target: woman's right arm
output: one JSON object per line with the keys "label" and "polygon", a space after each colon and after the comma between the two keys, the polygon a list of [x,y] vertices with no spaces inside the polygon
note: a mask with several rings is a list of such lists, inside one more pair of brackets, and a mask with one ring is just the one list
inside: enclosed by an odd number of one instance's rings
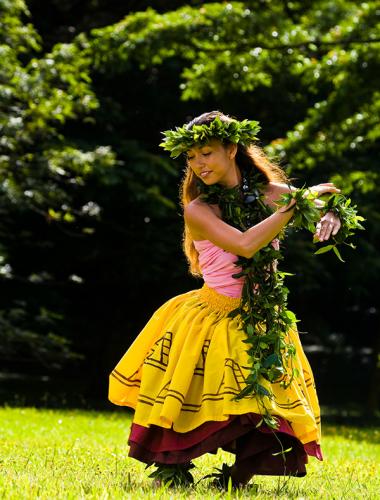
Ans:
{"label": "woman's right arm", "polygon": [[269,244],[279,233],[289,221],[294,213],[292,207],[288,210],[282,207],[261,222],[243,232],[231,226],[219,218],[207,204],[195,200],[184,207],[184,214],[185,222],[192,233],[202,235],[202,239],[207,239],[219,247],[233,254],[249,258],[262,248]]}

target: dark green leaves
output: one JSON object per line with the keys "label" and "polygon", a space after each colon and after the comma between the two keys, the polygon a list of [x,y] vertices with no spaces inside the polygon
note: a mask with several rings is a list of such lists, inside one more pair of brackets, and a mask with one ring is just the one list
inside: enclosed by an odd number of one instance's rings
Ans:
{"label": "dark green leaves", "polygon": [[[286,309],[288,289],[282,284],[286,273],[278,272],[275,263],[282,258],[281,252],[275,249],[272,245],[268,245],[250,258],[240,257],[236,264],[242,267],[242,271],[233,276],[245,278],[240,307],[229,313],[231,317],[239,316],[246,336],[245,342],[250,363],[248,376],[245,381],[246,385],[236,398],[253,397],[258,398],[260,406],[263,410],[263,418],[266,424],[275,428],[278,422],[269,414],[264,399],[273,397],[269,383],[285,377],[288,385],[293,377],[291,366],[286,367],[296,349],[286,340],[289,327],[296,321],[295,315]],[[221,208],[224,221],[244,231],[272,214],[271,210],[263,201],[263,193],[265,189],[265,183],[259,172],[245,173],[248,190],[243,194],[239,187],[228,189],[215,185],[203,188],[202,199],[209,203],[218,203]]]}
{"label": "dark green leaves", "polygon": [[[296,228],[304,228],[315,234],[316,224],[320,219],[322,215],[328,212],[334,212],[339,218],[341,223],[341,227],[336,235],[331,237],[333,244],[329,243],[322,246],[315,252],[315,255],[320,255],[332,250],[340,261],[344,262],[337,245],[344,244],[353,247],[352,243],[347,242],[348,238],[353,235],[358,230],[365,229],[361,223],[365,219],[358,214],[355,206],[351,205],[351,200],[340,194],[334,194],[328,195],[324,206],[323,211],[315,206],[316,195],[305,188],[283,195],[280,205],[286,206],[294,199],[296,203],[294,210],[294,214],[291,225]],[[316,239],[312,242],[317,243]]]}
{"label": "dark green leaves", "polygon": [[[287,300],[288,290],[284,283],[284,279],[288,273],[277,271],[276,261],[282,258],[281,252],[269,244],[256,253],[252,258],[239,258],[235,264],[243,269],[233,277],[245,277],[240,307],[230,313],[230,317],[240,316],[242,327],[246,335],[245,342],[250,363],[249,373],[245,381],[246,385],[236,397],[237,400],[247,397],[257,397],[263,412],[263,419],[268,426],[276,427],[277,422],[269,413],[265,400],[273,397],[270,387],[266,382],[280,382],[280,387],[286,389],[299,374],[297,369],[293,365],[293,360],[296,355],[296,348],[289,340],[288,331],[297,321],[296,315],[287,309]],[[208,187],[201,185],[202,191],[201,197],[205,202],[219,204],[224,220],[235,227],[244,230],[258,223],[270,215],[272,211],[263,203],[264,184],[258,173],[245,173],[243,183],[247,182],[249,194],[255,192],[255,203],[244,203],[248,193],[243,193],[240,187],[228,189],[216,184]],[[287,206],[292,200],[296,201],[292,223],[293,227],[306,229],[314,233],[316,224],[321,219],[321,211],[315,205],[316,194],[309,190],[302,188],[283,195],[280,205]],[[342,259],[337,248],[338,240],[342,242],[357,229],[363,229],[360,223],[362,219],[343,195],[332,195],[326,203],[325,211],[333,210],[341,218],[342,228],[338,234],[335,242],[319,249],[316,253],[321,254],[332,249],[340,260]]]}
{"label": "dark green leaves", "polygon": [[205,144],[213,138],[223,141],[227,140],[233,143],[239,143],[246,146],[252,143],[257,139],[256,135],[260,129],[257,121],[251,121],[246,119],[242,121],[232,120],[227,122],[221,120],[218,116],[208,125],[195,125],[190,128],[185,125],[182,127],[178,127],[174,130],[163,131],[164,139],[160,146],[170,152],[170,156],[174,158],[178,157],[181,153],[185,153],[195,145],[200,145]]}

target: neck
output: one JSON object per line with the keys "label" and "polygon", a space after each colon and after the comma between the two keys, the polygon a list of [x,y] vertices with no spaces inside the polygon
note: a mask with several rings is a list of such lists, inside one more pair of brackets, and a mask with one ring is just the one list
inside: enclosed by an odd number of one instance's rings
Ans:
{"label": "neck", "polygon": [[226,188],[232,188],[241,184],[241,182],[242,178],[240,170],[237,165],[235,161],[233,165],[229,170],[228,173],[225,178],[220,181],[219,184]]}

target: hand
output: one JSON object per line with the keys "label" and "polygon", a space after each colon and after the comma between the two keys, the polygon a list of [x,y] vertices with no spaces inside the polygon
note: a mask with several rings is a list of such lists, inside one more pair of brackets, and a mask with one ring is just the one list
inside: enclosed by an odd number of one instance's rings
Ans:
{"label": "hand", "polygon": [[317,240],[321,241],[325,241],[329,239],[331,235],[335,236],[341,227],[341,223],[339,218],[332,212],[327,212],[319,221],[316,226],[316,232],[314,236]]}
{"label": "hand", "polygon": [[309,188],[309,191],[317,195],[317,197],[322,195],[326,193],[338,193],[341,191],[333,184],[335,183],[323,183],[316,185]]}

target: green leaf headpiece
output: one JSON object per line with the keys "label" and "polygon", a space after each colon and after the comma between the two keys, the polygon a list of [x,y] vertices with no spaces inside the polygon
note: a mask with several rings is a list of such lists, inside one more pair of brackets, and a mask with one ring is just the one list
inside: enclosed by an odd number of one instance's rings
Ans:
{"label": "green leaf headpiece", "polygon": [[222,121],[218,115],[210,124],[194,125],[190,127],[186,124],[173,130],[169,130],[162,132],[165,140],[159,145],[169,152],[171,157],[176,158],[181,154],[184,153],[196,145],[201,146],[207,143],[213,138],[221,140],[223,142],[229,142],[242,145],[247,146],[257,140],[256,134],[260,129],[259,122],[245,119],[242,122],[234,119],[227,121]]}

